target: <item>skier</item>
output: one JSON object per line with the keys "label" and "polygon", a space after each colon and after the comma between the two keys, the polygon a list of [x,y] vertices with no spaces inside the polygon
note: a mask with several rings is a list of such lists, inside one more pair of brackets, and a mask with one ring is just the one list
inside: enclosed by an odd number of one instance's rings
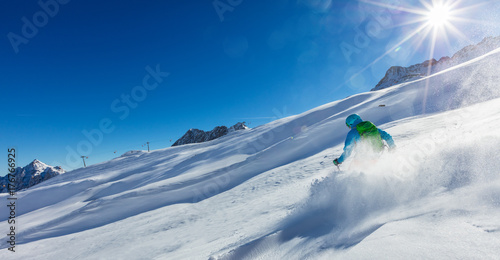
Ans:
{"label": "skier", "polygon": [[379,129],[372,123],[368,121],[363,121],[360,116],[356,114],[352,114],[346,118],[346,123],[347,127],[351,129],[348,133],[345,142],[344,151],[340,157],[333,160],[333,164],[337,166],[344,162],[345,159],[350,156],[352,152],[358,143],[364,142],[368,143],[371,148],[376,152],[380,152],[384,150],[385,144],[384,146],[383,139],[387,144],[390,150],[395,149],[395,144],[390,134],[384,131]]}

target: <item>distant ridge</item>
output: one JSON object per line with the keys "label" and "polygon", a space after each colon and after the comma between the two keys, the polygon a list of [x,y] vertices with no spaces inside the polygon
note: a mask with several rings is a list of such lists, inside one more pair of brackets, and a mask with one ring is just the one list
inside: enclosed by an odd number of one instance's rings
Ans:
{"label": "distant ridge", "polygon": [[[15,171],[11,174],[15,176],[15,191],[17,191],[28,188],[66,172],[59,166],[50,166],[36,159],[24,167],[17,167]],[[5,193],[9,192],[8,186],[9,182],[7,175],[0,178],[0,193]]]}
{"label": "distant ridge", "polygon": [[182,137],[175,142],[172,146],[177,146],[187,144],[196,143],[200,143],[210,141],[221,137],[231,132],[248,129],[244,122],[239,122],[229,128],[225,126],[216,126],[213,130],[209,131],[205,131],[197,129],[191,129],[186,132]]}
{"label": "distant ridge", "polygon": [[433,74],[483,55],[495,49],[500,48],[500,36],[496,37],[486,37],[481,42],[476,45],[470,45],[463,48],[451,57],[443,57],[438,61],[434,59],[425,61],[422,63],[413,65],[408,67],[394,66],[388,69],[385,75],[371,91],[374,91],[387,88],[399,84],[420,78]]}

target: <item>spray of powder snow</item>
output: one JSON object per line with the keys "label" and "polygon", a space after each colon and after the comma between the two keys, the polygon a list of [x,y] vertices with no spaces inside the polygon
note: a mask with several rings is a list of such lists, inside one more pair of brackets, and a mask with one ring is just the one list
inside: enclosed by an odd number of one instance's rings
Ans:
{"label": "spray of powder snow", "polygon": [[494,187],[500,187],[500,161],[491,158],[497,158],[498,148],[500,144],[500,137],[485,137],[478,140],[472,140],[466,143],[445,146],[440,149],[436,149],[434,153],[421,155],[419,164],[415,167],[402,167],[400,158],[414,155],[410,149],[401,149],[394,153],[386,153],[374,164],[369,168],[348,170],[338,173],[334,173],[330,176],[313,183],[309,197],[301,207],[290,215],[282,224],[281,239],[287,241],[297,237],[308,239],[323,237],[321,248],[334,248],[341,249],[354,246],[385,223],[428,213],[429,212],[410,212],[401,214],[397,216],[391,216],[388,212],[402,205],[409,205],[418,200],[468,187],[489,185],[489,188],[473,189],[477,194],[476,199],[472,204],[488,203],[500,208],[500,192]]}

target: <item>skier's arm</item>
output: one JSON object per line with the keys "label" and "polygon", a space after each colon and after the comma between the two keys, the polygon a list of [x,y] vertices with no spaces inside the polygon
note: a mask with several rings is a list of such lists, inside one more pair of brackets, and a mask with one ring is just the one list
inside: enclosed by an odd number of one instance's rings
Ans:
{"label": "skier's arm", "polygon": [[356,142],[356,139],[359,139],[359,134],[356,130],[352,131],[352,129],[348,134],[345,141],[344,151],[340,157],[338,159],[338,163],[343,163],[343,161],[351,155],[353,149]]}
{"label": "skier's arm", "polygon": [[378,129],[378,130],[380,134],[382,139],[386,141],[389,146],[390,149],[395,148],[395,144],[393,139],[391,135],[386,132],[382,130]]}

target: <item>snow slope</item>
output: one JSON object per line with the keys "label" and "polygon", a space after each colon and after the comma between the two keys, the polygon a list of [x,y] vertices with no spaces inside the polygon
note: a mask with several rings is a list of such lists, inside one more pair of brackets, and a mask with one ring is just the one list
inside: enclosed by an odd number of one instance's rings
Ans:
{"label": "snow slope", "polygon": [[[497,154],[500,141],[500,98],[499,79],[500,48],[481,57],[422,79],[374,92],[364,93],[324,105],[299,115],[288,117],[245,131],[236,131],[224,137],[205,143],[184,145],[150,152],[132,152],[107,162],[68,172],[17,194],[17,243],[15,254],[7,250],[6,237],[0,237],[0,259],[7,259],[327,259],[475,258],[492,259],[500,256],[500,161]],[[394,153],[388,153],[368,169],[358,170],[352,160],[345,161],[339,173],[330,161],[340,155],[347,130],[343,121],[350,113],[357,113],[393,135],[399,149]],[[3,209],[0,214],[0,230],[8,231],[7,212]],[[7,195],[0,195],[0,200],[7,201]]]}

